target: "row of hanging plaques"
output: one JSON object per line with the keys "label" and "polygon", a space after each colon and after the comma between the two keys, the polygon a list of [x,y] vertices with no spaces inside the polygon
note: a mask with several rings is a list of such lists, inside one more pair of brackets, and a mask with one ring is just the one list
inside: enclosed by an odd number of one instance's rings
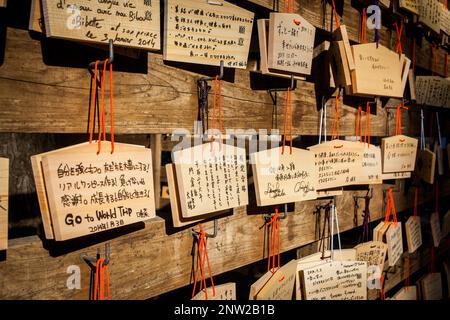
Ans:
{"label": "row of hanging plaques", "polygon": [[[289,300],[293,298],[299,300],[367,300],[367,289],[380,289],[380,280],[386,263],[389,268],[396,265],[403,255],[402,227],[399,222],[387,219],[379,224],[373,231],[373,241],[363,242],[350,249],[333,249],[332,237],[328,237],[327,246],[332,250],[324,250],[296,260],[292,260],[284,265],[271,268],[251,286],[249,300]],[[388,299],[399,300],[416,300],[420,297],[426,300],[437,300],[442,298],[441,273],[430,272],[419,280],[416,286],[409,286],[409,283]],[[420,216],[415,215],[407,219],[418,221],[419,226],[414,236],[415,246],[410,246],[410,235],[407,226],[408,249],[407,260],[422,244]],[[338,227],[337,211],[335,207],[334,224]],[[449,276],[447,265],[445,263],[446,276]],[[339,232],[332,231],[339,239]],[[407,269],[408,275],[410,266],[408,261]],[[450,211],[444,219],[449,219]],[[442,232],[441,237],[446,235]],[[433,233],[433,225],[431,227]],[[378,282],[378,286],[374,285]]]}

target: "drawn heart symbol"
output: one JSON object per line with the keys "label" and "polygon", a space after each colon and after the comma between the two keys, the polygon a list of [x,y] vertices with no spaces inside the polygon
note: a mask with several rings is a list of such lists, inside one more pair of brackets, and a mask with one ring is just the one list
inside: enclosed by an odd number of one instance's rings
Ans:
{"label": "drawn heart symbol", "polygon": [[301,21],[299,20],[293,19],[293,21],[297,26],[300,25]]}

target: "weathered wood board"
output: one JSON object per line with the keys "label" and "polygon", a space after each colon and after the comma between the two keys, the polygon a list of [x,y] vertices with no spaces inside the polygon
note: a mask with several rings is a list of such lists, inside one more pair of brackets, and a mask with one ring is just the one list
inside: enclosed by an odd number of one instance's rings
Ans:
{"label": "weathered wood board", "polygon": [[224,66],[230,68],[237,68],[246,69],[247,63],[254,17],[254,13],[246,10],[227,2],[221,2],[220,6],[210,4],[202,0],[166,0],[165,5],[164,29],[165,30],[163,56],[166,60],[219,66],[222,59]]}
{"label": "weathered wood board", "polygon": [[92,2],[88,0],[67,0],[63,1],[57,0],[41,0],[45,23],[45,29],[47,36],[88,42],[103,43],[113,40],[114,45],[138,48],[150,50],[159,50],[161,41],[160,20],[160,0],[151,1],[123,0]]}
{"label": "weathered wood board", "polygon": [[414,171],[415,167],[416,157],[417,152],[418,140],[417,139],[402,135],[398,135],[396,136],[388,137],[382,139],[381,147],[382,151],[383,173],[404,172],[409,172]]}
{"label": "weathered wood board", "polygon": [[6,7],[7,5],[7,0],[0,0],[0,7]]}
{"label": "weathered wood board", "polygon": [[332,140],[332,141],[312,146],[307,149],[311,150],[315,155],[315,163],[318,174],[317,189],[319,190],[332,188],[355,184],[357,181],[357,177],[362,176],[362,156],[363,148],[361,144],[353,142],[340,140]]}
{"label": "weathered wood board", "polygon": [[422,238],[421,223],[420,218],[419,216],[413,217],[415,216],[410,216],[405,224],[405,228],[407,241],[408,251],[410,253],[414,253],[422,244]]}
{"label": "weathered wood board", "polygon": [[366,282],[367,278],[367,263],[360,261],[335,261],[314,267],[304,269],[302,272],[304,283],[303,292],[306,300],[367,300],[367,294]]}
{"label": "weathered wood board", "polygon": [[246,158],[245,149],[236,147],[219,142],[212,142],[177,151],[173,153],[173,157],[175,166],[180,198],[180,203],[183,217],[188,218],[247,205],[248,201],[247,178]]}
{"label": "weathered wood board", "polygon": [[287,146],[282,154],[282,147],[257,152],[250,155],[255,183],[255,189],[257,202],[258,206],[272,205],[316,199],[317,195],[316,190],[317,172],[314,164],[314,154],[310,151],[294,148],[293,147],[292,154]]}
{"label": "weathered wood board", "polygon": [[96,144],[89,145],[90,149],[83,146],[73,148],[54,154],[48,155],[42,158],[42,165],[55,240],[60,241],[108,230],[155,217],[155,207],[151,150],[137,146],[132,150],[128,145],[122,149],[120,145],[116,146],[113,154],[110,153],[109,143],[105,143],[99,155],[96,154],[97,148]]}
{"label": "weathered wood board", "polygon": [[206,288],[206,296],[204,291],[204,289],[196,294],[191,300],[218,300],[225,301],[236,300],[236,283],[224,283],[226,284],[215,285],[214,288],[210,287]]}
{"label": "weathered wood board", "polygon": [[7,249],[8,245],[8,212],[9,182],[9,159],[5,158],[0,158],[0,251]]}
{"label": "weathered wood board", "polygon": [[268,39],[268,56],[267,54],[268,67],[270,71],[281,72],[292,74],[303,74],[307,75],[311,74],[312,61],[313,55],[315,31],[315,27],[300,15],[291,13],[275,13],[270,13]]}
{"label": "weathered wood board", "polygon": [[352,77],[352,86],[353,94],[357,95],[372,96],[403,97],[402,78],[402,68],[398,54],[381,45],[377,48],[375,43],[352,45],[355,68],[351,73]]}

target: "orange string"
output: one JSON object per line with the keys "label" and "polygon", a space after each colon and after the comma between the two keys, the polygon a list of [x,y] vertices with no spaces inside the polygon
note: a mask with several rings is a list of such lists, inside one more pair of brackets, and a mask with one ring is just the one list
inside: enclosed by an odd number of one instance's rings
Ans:
{"label": "orange string", "polygon": [[332,130],[332,140],[337,139],[338,139],[340,135],[339,132],[339,105],[340,93],[338,92],[335,98],[335,110],[333,123]]}
{"label": "orange string", "polygon": [[278,210],[276,207],[275,213],[267,224],[271,227],[269,239],[269,243],[268,248],[269,248],[268,263],[268,271],[275,273],[280,267],[280,224]]}
{"label": "orange string", "polygon": [[400,23],[400,29],[396,21],[394,24],[395,28],[396,28],[397,38],[397,46],[396,51],[400,56],[402,53],[401,37],[403,32],[404,27],[403,18]]}
{"label": "orange string", "polygon": [[393,217],[393,221],[396,227],[398,222],[397,220],[397,216],[396,213],[394,200],[392,190],[392,188],[389,188],[388,195],[388,203],[385,218],[385,224],[389,223],[390,214],[392,213]]}
{"label": "orange string", "polygon": [[93,300],[105,300],[105,284],[106,288],[107,299],[109,300],[111,299],[110,290],[109,269],[107,265],[104,265],[105,259],[98,259],[96,263],[95,275],[94,284],[94,293]]}
{"label": "orange string", "polygon": [[401,135],[402,133],[402,119],[401,110],[404,109],[408,110],[408,107],[405,107],[402,102],[397,105],[396,123],[396,135]]}
{"label": "orange string", "polygon": [[291,89],[289,88],[288,87],[285,99],[285,103],[284,124],[284,132],[283,137],[282,154],[284,154],[284,150],[286,142],[287,128],[288,109],[289,109],[290,127],[290,153],[292,156],[293,147],[292,130],[293,130],[292,109],[292,98]]}
{"label": "orange string", "polygon": [[98,147],[97,154],[99,154],[101,150],[101,141],[106,139],[106,131],[105,108],[105,82],[106,68],[108,63],[110,67],[109,71],[110,89],[110,124],[111,154],[114,152],[114,122],[113,99],[113,71],[112,64],[109,63],[109,59],[105,59],[104,65],[101,77],[101,83],[100,116],[100,127],[98,135]]}
{"label": "orange string", "polygon": [[207,251],[207,237],[206,233],[201,224],[199,224],[200,230],[197,243],[198,243],[198,256],[197,261],[196,270],[194,274],[194,284],[193,288],[192,297],[194,297],[196,293],[196,288],[198,280],[198,276],[200,275],[200,279],[199,292],[204,291],[206,301],[208,298],[205,273],[206,266],[205,268],[205,263],[208,268],[212,291],[214,297],[216,293],[213,279],[213,275]]}
{"label": "orange string", "polygon": [[367,42],[366,34],[367,22],[367,18],[366,9],[364,8],[362,12],[361,32],[361,43],[364,44]]}
{"label": "orange string", "polygon": [[365,141],[363,141],[369,145],[370,145],[371,130],[370,119],[371,109],[370,104],[368,101],[366,104],[366,124],[365,137]]}
{"label": "orange string", "polygon": [[89,135],[90,133],[89,139],[89,143],[92,143],[93,137],[94,124],[95,110],[96,101],[97,85],[97,79],[98,65],[99,61],[97,59],[96,63],[95,61],[94,74],[91,80],[91,86],[92,90],[91,97],[90,120],[89,127]]}
{"label": "orange string", "polygon": [[336,1],[332,0],[332,4],[334,16],[335,19],[336,27],[339,28],[340,24],[339,18],[337,12],[335,2]]}

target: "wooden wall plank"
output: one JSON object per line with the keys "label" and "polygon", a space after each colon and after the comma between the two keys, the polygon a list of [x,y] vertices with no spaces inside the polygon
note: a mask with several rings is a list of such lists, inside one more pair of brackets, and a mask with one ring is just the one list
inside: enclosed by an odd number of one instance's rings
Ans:
{"label": "wooden wall plank", "polygon": [[[0,111],[0,132],[42,132],[81,133],[86,132],[88,114],[87,110],[90,80],[87,70],[83,69],[48,66],[42,60],[42,50],[40,42],[32,39],[26,31],[8,28],[8,39],[4,63],[0,68],[0,103],[3,107]],[[114,72],[115,130],[117,134],[126,133],[171,133],[174,128],[186,128],[192,132],[197,115],[197,92],[195,80],[200,75],[164,64],[161,55],[149,53],[148,58],[148,74]],[[236,70],[234,82],[225,81],[222,86],[223,100],[223,128],[262,129],[270,129],[272,125],[272,103],[268,93],[264,90],[252,90],[254,83],[249,72],[245,70]],[[319,113],[316,108],[314,84],[301,81],[292,96],[294,107],[294,134],[317,135],[319,124]],[[344,106],[341,115],[341,134],[351,136],[354,132],[356,110],[352,107]],[[372,118],[372,136],[384,136],[386,132],[385,110],[379,107],[376,114]],[[284,111],[281,106],[278,110],[278,127],[282,128]],[[331,128],[332,115],[328,119],[328,127]]]}

